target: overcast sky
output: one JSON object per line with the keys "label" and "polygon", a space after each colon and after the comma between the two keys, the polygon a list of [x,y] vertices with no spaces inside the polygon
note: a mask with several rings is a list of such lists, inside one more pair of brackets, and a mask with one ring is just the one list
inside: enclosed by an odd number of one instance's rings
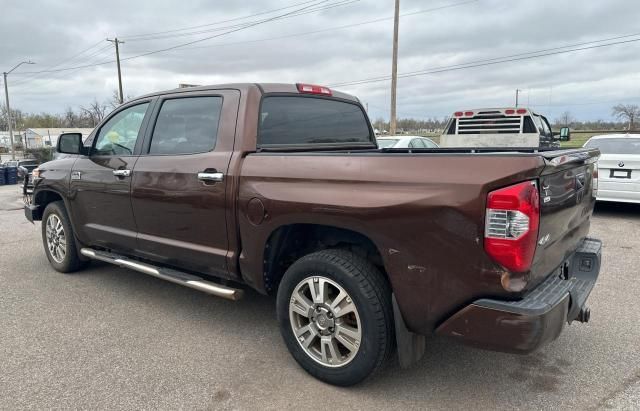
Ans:
{"label": "overcast sky", "polygon": [[[213,84],[228,82],[306,82],[329,85],[391,75],[393,0],[331,0],[189,1],[159,0],[62,1],[54,0],[15,1],[4,0],[0,21],[0,71],[7,71],[22,60],[31,59],[38,64],[24,65],[8,76],[12,107],[29,112],[61,112],[68,106],[86,105],[95,98],[105,101],[117,87],[116,63],[53,73],[28,74],[24,72],[61,69],[114,60],[115,50],[104,38],[117,36],[126,42],[120,46],[122,59],[212,36],[218,37],[173,50],[122,61],[124,93],[132,96],[175,87],[180,83]],[[627,0],[548,0],[526,1],[483,0],[440,0],[436,1],[402,0],[400,21],[399,74],[427,70],[623,36],[634,35],[609,42],[640,39],[640,2]],[[617,103],[640,103],[640,41],[543,57],[403,78],[398,83],[398,113],[400,117],[441,117],[463,108],[513,106],[516,87],[521,90],[521,102],[553,118],[568,110],[578,119],[611,119],[611,106]],[[335,87],[354,94],[369,105],[370,118],[389,117],[390,81]],[[272,18],[297,11],[311,13],[277,19]],[[145,37],[137,35],[166,32]]]}

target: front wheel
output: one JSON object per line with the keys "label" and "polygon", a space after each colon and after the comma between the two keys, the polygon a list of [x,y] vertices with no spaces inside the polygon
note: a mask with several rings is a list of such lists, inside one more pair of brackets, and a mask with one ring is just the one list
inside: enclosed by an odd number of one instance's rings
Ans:
{"label": "front wheel", "polygon": [[60,272],[67,273],[75,271],[83,267],[86,263],[80,259],[75,242],[71,224],[62,201],[56,201],[47,205],[43,213],[42,224],[42,237],[46,255],[53,268]]}
{"label": "front wheel", "polygon": [[280,284],[277,299],[277,309],[281,332],[291,354],[304,369],[316,378],[335,385],[345,386],[357,384],[379,369],[392,350],[393,336],[393,325],[390,289],[378,269],[368,261],[350,252],[341,250],[325,250],[310,254],[296,261],[286,272]]}

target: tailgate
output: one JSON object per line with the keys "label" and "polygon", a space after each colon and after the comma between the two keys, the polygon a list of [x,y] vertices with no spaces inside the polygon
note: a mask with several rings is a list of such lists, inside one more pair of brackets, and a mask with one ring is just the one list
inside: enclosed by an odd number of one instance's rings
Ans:
{"label": "tailgate", "polygon": [[541,282],[556,269],[575,251],[579,244],[588,235],[590,224],[590,220],[595,202],[593,187],[593,175],[599,154],[598,150],[579,149],[575,150],[552,151],[543,153],[546,165],[539,179],[540,201],[540,221],[537,247],[531,272],[530,288]]}

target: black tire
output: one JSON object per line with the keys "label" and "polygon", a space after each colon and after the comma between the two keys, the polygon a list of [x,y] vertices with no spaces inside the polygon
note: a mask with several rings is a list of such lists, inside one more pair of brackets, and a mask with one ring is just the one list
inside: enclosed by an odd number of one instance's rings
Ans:
{"label": "black tire", "polygon": [[[359,383],[379,370],[385,361],[393,353],[394,329],[390,287],[378,269],[368,261],[348,251],[331,249],[315,252],[301,258],[289,267],[283,277],[278,289],[277,302],[277,312],[281,333],[288,348],[295,360],[310,374],[327,383],[340,386],[349,386]],[[315,360],[304,350],[295,335],[290,317],[290,306],[295,288],[306,279],[318,276],[328,278],[341,286],[351,299],[358,311],[361,328],[361,341],[358,349],[351,360],[342,366],[334,367],[326,366]]]}
{"label": "black tire", "polygon": [[[42,238],[46,256],[54,269],[62,273],[68,273],[76,271],[86,266],[87,261],[81,259],[78,252],[72,227],[63,201],[56,201],[48,204],[43,212],[42,223]],[[49,248],[47,238],[47,226],[49,219],[52,215],[58,218],[64,230],[65,244],[64,248],[65,253],[63,258],[53,255]]]}

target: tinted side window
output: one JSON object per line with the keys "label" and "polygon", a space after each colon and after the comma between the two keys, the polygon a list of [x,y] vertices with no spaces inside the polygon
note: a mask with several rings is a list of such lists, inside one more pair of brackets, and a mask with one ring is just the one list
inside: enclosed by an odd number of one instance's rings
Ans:
{"label": "tinted side window", "polygon": [[531,116],[531,117],[535,125],[537,130],[540,134],[544,134],[544,132],[541,120],[539,116],[535,115]]}
{"label": "tinted side window", "polygon": [[541,124],[542,122],[544,132],[547,137],[552,137],[552,132],[547,120],[545,117],[541,117]]}
{"label": "tinted side window", "polygon": [[422,139],[422,141],[425,147],[428,148],[438,148],[438,147],[434,142],[429,139]]}
{"label": "tinted side window", "polygon": [[538,131],[535,126],[530,116],[526,116],[524,117],[523,126],[523,133],[538,133]]}
{"label": "tinted side window", "polygon": [[412,147],[417,148],[426,148],[426,146],[423,140],[424,139],[418,138],[412,140]]}
{"label": "tinted side window", "polygon": [[132,155],[144,117],[150,103],[143,103],[125,109],[119,112],[112,117],[102,126],[98,135],[93,154],[98,155]]}
{"label": "tinted side window", "polygon": [[209,97],[190,97],[165,100],[160,109],[153,132],[149,149],[149,154],[187,154],[207,152],[213,150],[216,144],[223,98],[216,96]]}
{"label": "tinted side window", "polygon": [[335,100],[309,97],[291,96],[272,96],[263,98],[261,112],[258,145],[345,143],[368,143],[373,144],[367,119],[362,109],[358,105]]}
{"label": "tinted side window", "polygon": [[457,120],[453,118],[449,120],[449,123],[447,127],[446,128],[445,134],[452,135],[456,133],[456,124]]}

